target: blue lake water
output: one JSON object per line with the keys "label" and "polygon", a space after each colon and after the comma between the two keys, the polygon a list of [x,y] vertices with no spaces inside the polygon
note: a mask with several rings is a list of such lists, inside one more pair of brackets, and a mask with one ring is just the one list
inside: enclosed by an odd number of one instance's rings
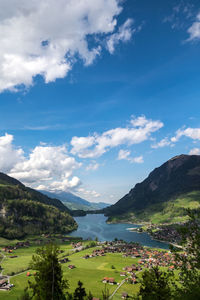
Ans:
{"label": "blue lake water", "polygon": [[76,236],[81,237],[84,239],[94,239],[97,237],[99,241],[111,241],[116,238],[125,240],[127,242],[137,242],[144,246],[154,247],[159,248],[167,249],[169,248],[167,243],[160,242],[152,239],[147,233],[140,233],[127,230],[129,228],[139,227],[139,225],[131,224],[107,224],[106,221],[107,218],[102,214],[89,214],[83,217],[75,217],[75,219],[78,224],[78,229],[70,234],[72,236]]}

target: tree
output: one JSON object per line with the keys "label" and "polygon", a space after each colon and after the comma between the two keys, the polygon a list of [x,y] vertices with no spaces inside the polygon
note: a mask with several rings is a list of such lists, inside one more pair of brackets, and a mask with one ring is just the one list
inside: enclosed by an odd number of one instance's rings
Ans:
{"label": "tree", "polygon": [[178,252],[176,248],[172,247],[171,248],[175,255],[175,259],[178,263],[179,277],[179,285],[177,288],[177,294],[176,298],[179,299],[195,300],[199,298],[200,292],[200,211],[194,211],[188,210],[189,221],[184,225],[186,226],[181,227],[180,232],[182,236],[182,242],[181,242],[184,251]]}
{"label": "tree", "polygon": [[149,300],[160,300],[173,299],[173,287],[172,289],[173,282],[173,278],[174,276],[172,272],[165,272],[161,271],[158,267],[153,267],[153,268],[144,272],[142,277],[140,289],[139,293],[136,298],[136,299]]}
{"label": "tree", "polygon": [[63,277],[61,266],[58,261],[59,247],[54,244],[48,244],[47,246],[40,248],[36,250],[36,255],[33,255],[31,264],[30,265],[31,269],[36,270],[35,279],[34,283],[29,281],[29,287],[32,291],[34,300],[65,300],[66,298],[64,294],[64,290],[69,286],[66,280],[63,280],[62,275]]}
{"label": "tree", "polygon": [[86,292],[84,286],[83,288],[83,283],[80,281],[78,281],[78,286],[75,290],[73,295],[73,299],[76,300],[83,300],[86,295]]}
{"label": "tree", "polygon": [[108,290],[106,283],[105,286],[104,290],[102,290],[102,299],[104,300],[108,300],[110,296],[109,289]]}
{"label": "tree", "polygon": [[87,297],[88,300],[92,300],[93,298],[93,296],[89,290],[89,293]]}
{"label": "tree", "polygon": [[28,290],[28,289],[27,286],[24,290],[23,294],[16,300],[30,300],[33,298],[29,295]]}

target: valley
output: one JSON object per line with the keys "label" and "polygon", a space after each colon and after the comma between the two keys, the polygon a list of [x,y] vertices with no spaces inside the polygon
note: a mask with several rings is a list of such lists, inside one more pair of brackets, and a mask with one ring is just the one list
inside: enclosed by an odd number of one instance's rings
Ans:
{"label": "valley", "polygon": [[[102,291],[105,287],[105,281],[110,295],[116,292],[111,299],[121,299],[122,293],[126,293],[131,296],[137,293],[139,288],[139,278],[141,277],[142,271],[154,265],[160,264],[161,268],[167,269],[174,264],[173,259],[169,252],[165,250],[149,248],[140,246],[134,243],[126,243],[121,241],[109,242],[101,242],[83,241],[82,239],[71,237],[54,236],[53,239],[60,247],[60,253],[59,257],[62,265],[63,277],[69,281],[69,291],[73,291],[76,288],[78,280],[82,281],[87,291],[92,293],[94,297],[102,298]],[[4,239],[0,239],[1,249],[1,266],[3,275],[7,275],[9,279],[10,284],[15,285],[8,291],[0,291],[0,299],[5,299],[12,300],[16,299],[22,292],[28,281],[33,279],[34,275],[34,270],[29,269],[29,264],[36,248],[40,247],[49,241],[50,237],[43,236],[29,240],[29,245],[22,244],[15,250],[17,241],[13,241],[10,249],[4,247],[8,241]],[[73,269],[68,267],[73,265]],[[118,290],[120,282],[122,284]],[[63,259],[66,258],[67,262]]]}

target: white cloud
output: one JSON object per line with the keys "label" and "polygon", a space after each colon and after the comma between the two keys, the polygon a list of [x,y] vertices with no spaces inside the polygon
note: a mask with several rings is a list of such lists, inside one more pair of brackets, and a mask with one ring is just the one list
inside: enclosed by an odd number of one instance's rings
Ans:
{"label": "white cloud", "polygon": [[82,166],[74,158],[69,156],[65,145],[56,147],[52,146],[38,146],[33,149],[30,153],[28,158],[24,158],[24,160],[15,164],[11,170],[10,169],[9,175],[20,180],[24,183],[31,186],[35,187],[36,184],[40,186],[41,184],[46,186],[46,189],[51,190],[62,190],[62,191],[75,188],[80,184],[80,179],[75,176],[72,176],[74,170]]}
{"label": "white cloud", "polygon": [[136,163],[143,163],[144,162],[143,157],[144,156],[140,156],[132,158],[132,161]]}
{"label": "white cloud", "polygon": [[80,194],[81,192],[81,195],[89,197],[92,197],[97,198],[101,196],[101,194],[93,190],[89,190],[82,188],[77,189],[77,190]]}
{"label": "white cloud", "polygon": [[17,148],[12,144],[13,140],[14,139],[12,135],[6,133],[4,136],[0,136],[0,171],[3,172],[8,173],[15,164],[24,160],[24,154],[22,149],[21,148]]}
{"label": "white cloud", "polygon": [[90,171],[90,170],[94,171],[98,169],[99,168],[99,164],[94,161],[95,162],[93,162],[86,167],[86,171]]}
{"label": "white cloud", "polygon": [[[85,65],[89,65],[93,63],[94,59],[101,53],[103,45],[107,46],[110,52],[114,52],[114,48],[120,41],[125,42],[129,40],[133,31],[131,28],[131,20],[129,19],[117,30],[117,16],[122,12],[121,0],[44,0],[46,1],[34,0],[30,1],[24,0],[12,0],[8,1],[1,1],[0,8],[0,93],[6,89],[15,90],[21,85],[29,86],[33,84],[33,78],[37,75],[43,76],[46,83],[54,81],[58,78],[64,78],[72,68],[77,59],[81,59]],[[88,46],[88,37],[93,38],[93,46]]]}
{"label": "white cloud", "polygon": [[152,145],[151,144],[151,148],[155,148],[154,149],[158,148],[162,148],[163,147],[172,145],[170,141],[169,142],[168,138],[165,138],[163,139],[159,142]]}
{"label": "white cloud", "polygon": [[194,22],[193,23],[190,28],[186,31],[188,32],[190,36],[189,35],[188,41],[190,41],[200,39],[200,13],[198,13],[196,17],[196,21]]}
{"label": "white cloud", "polygon": [[200,148],[194,148],[190,150],[189,155],[200,155]]}
{"label": "white cloud", "polygon": [[183,1],[179,1],[172,9],[172,10],[171,14],[167,16],[163,19],[163,23],[170,23],[173,30],[176,29],[185,29],[186,27],[187,21],[194,17],[194,5],[188,2]]}
{"label": "white cloud", "polygon": [[132,24],[133,24],[133,20],[131,19],[127,19],[125,23],[121,26],[119,28],[118,32],[114,33],[107,38],[107,47],[110,53],[113,54],[115,50],[116,45],[119,44],[120,41],[125,42],[129,41],[131,39],[132,35],[136,30],[131,28]]}
{"label": "white cloud", "polygon": [[82,158],[91,158],[98,157],[102,155],[110,149],[124,144],[129,145],[138,144],[144,141],[149,139],[152,133],[158,130],[163,127],[163,123],[159,121],[154,121],[150,119],[148,120],[143,116],[138,118],[132,119],[129,126],[122,128],[121,127],[113,129],[106,131],[101,134],[95,134],[91,136],[85,137],[73,137],[71,141],[72,148],[71,153],[78,156]]}
{"label": "white cloud", "polygon": [[30,151],[30,152],[27,158],[21,148],[16,148],[13,144],[13,135],[6,134],[0,137],[0,171],[4,172],[28,185],[29,186],[37,188],[41,188],[49,190],[72,190],[80,185],[80,180],[77,176],[73,176],[73,172],[77,169],[81,167],[81,163],[77,162],[74,157],[69,156],[67,149],[65,145],[59,146],[49,146],[45,144],[36,147]]}
{"label": "white cloud", "polygon": [[184,129],[180,129],[176,131],[176,135],[173,137],[171,139],[172,142],[176,142],[183,136],[185,136],[194,140],[200,140],[200,128],[189,128],[191,127]]}
{"label": "white cloud", "polygon": [[143,157],[142,155],[137,157],[130,157],[131,152],[130,151],[121,149],[118,154],[118,158],[116,159],[121,160],[126,160],[132,163],[142,163],[144,162]]}
{"label": "white cloud", "polygon": [[128,159],[130,155],[130,151],[121,149],[118,154],[118,160],[127,160]]}

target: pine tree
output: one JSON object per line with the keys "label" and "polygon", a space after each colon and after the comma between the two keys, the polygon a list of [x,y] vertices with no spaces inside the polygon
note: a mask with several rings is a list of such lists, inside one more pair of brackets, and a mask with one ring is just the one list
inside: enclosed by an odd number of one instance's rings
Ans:
{"label": "pine tree", "polygon": [[66,299],[64,291],[68,286],[67,281],[62,279],[62,270],[58,260],[59,248],[56,244],[49,244],[45,247],[43,247],[36,250],[36,255],[33,255],[32,260],[30,267],[36,271],[35,278],[34,282],[29,282],[29,287],[32,291],[33,297],[34,300],[64,300]]}
{"label": "pine tree", "polygon": [[176,299],[187,300],[194,300],[199,299],[200,291],[200,211],[194,211],[188,210],[189,221],[184,225],[186,226],[181,227],[180,232],[182,236],[182,244],[184,252],[183,251],[179,252],[174,248],[170,249],[175,253],[175,259],[179,264],[179,284],[177,287],[177,294]]}
{"label": "pine tree", "polygon": [[162,271],[157,267],[153,267],[152,269],[148,270],[146,270],[143,274],[139,293],[136,299],[153,300],[162,300],[173,299],[173,294],[174,292],[172,287],[173,285],[173,281],[174,277],[173,272],[166,272]]}
{"label": "pine tree", "polygon": [[83,300],[86,295],[86,292],[84,286],[83,288],[83,283],[80,281],[78,281],[78,286],[75,290],[73,297],[74,300]]}

